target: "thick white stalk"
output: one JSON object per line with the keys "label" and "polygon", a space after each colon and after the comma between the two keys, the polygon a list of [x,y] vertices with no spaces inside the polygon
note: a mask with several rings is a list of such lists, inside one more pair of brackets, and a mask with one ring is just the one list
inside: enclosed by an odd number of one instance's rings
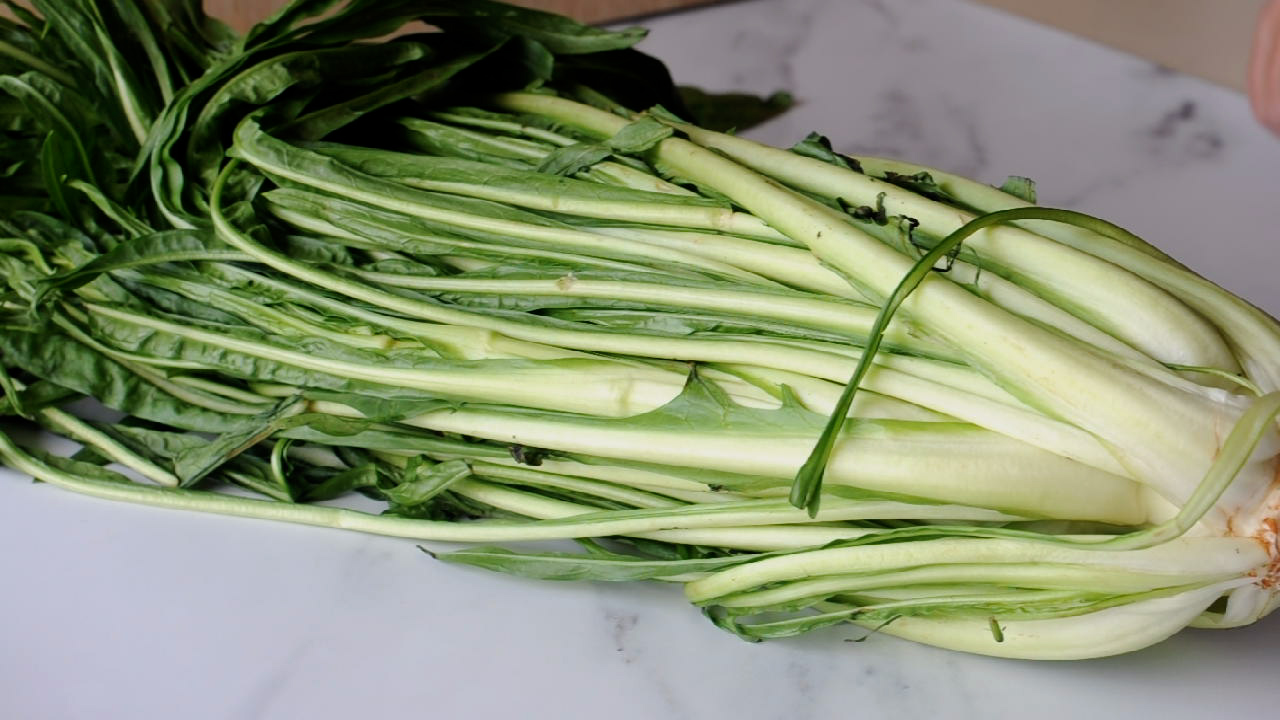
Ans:
{"label": "thick white stalk", "polygon": [[[1006,658],[1052,660],[1086,659],[1120,654],[1144,648],[1164,640],[1191,624],[1205,609],[1230,588],[1230,582],[1192,590],[1169,597],[1154,598],[1071,617],[1033,620],[999,620],[1003,638],[999,642],[993,637],[988,620],[914,617],[902,617],[880,628],[880,632],[948,649]],[[882,623],[866,623],[873,628]]]}
{"label": "thick white stalk", "polygon": [[826,549],[762,560],[722,571],[686,587],[686,594],[694,603],[707,603],[719,598],[782,581],[861,572],[881,572],[918,567],[982,563],[1005,564],[1059,564],[1127,570],[1138,573],[1163,574],[1218,574],[1242,578],[1268,562],[1267,553],[1249,538],[1185,537],[1144,549],[1120,551],[1091,549],[1048,541],[995,538],[945,538]]}
{"label": "thick white stalk", "polygon": [[[968,425],[867,421],[862,430],[845,436],[837,445],[827,472],[827,483],[930,499],[934,501],[996,509],[1025,516],[1095,520],[1128,525],[1146,522],[1149,512],[1141,486],[1129,480],[1077,463],[1013,440]],[[738,473],[776,479],[792,477],[814,444],[816,433],[721,431],[695,432],[684,429],[656,429],[580,421],[570,417],[524,416],[464,408],[421,415],[404,422],[422,428],[601,457]],[[339,413],[341,409],[319,404],[318,411]]]}
{"label": "thick white stalk", "polygon": [[764,552],[780,550],[797,550],[861,536],[873,531],[836,527],[805,525],[779,525],[758,527],[656,530],[636,536],[666,542]]}
{"label": "thick white stalk", "polygon": [[696,229],[740,235],[768,240],[776,236],[755,217],[721,207],[667,203],[611,202],[560,196],[550,196],[534,191],[522,191],[473,183],[450,182],[431,179],[425,171],[423,176],[394,175],[395,180],[408,186],[431,191],[447,193],[505,203],[519,207],[619,222],[629,222]]}

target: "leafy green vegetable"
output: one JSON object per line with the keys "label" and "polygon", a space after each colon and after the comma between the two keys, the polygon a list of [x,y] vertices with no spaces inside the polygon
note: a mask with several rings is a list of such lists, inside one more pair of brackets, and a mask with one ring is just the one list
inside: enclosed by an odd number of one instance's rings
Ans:
{"label": "leafy green vegetable", "polygon": [[[1277,607],[1275,424],[1280,411],[1280,325],[1121,228],[1078,213],[1038,207],[1034,182],[1014,175],[999,188],[901,160],[845,155],[817,132],[786,150],[727,133],[773,118],[791,98],[712,94],[676,85],[661,62],[634,48],[645,31],[595,29],[555,15],[485,0],[295,0],[239,37],[187,0],[99,2],[39,0],[0,25],[0,415],[76,441],[70,459],[25,447],[0,433],[0,461],[27,476],[95,497],[444,542],[493,543],[576,540],[582,553],[525,551],[485,545],[432,557],[538,579],[677,582],[716,625],[754,642],[847,623],[946,647],[1010,657],[1079,658],[1129,651],[1158,641],[1186,625],[1246,625]],[[433,32],[386,36],[417,19]],[[344,507],[355,493],[376,512]]]}

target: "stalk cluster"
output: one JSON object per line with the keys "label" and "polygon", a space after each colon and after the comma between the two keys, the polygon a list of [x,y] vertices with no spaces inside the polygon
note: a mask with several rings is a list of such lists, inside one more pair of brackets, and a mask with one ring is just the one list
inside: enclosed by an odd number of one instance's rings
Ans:
{"label": "stalk cluster", "polygon": [[[1015,177],[1000,188],[896,160],[841,155],[819,134],[783,150],[717,128],[714,118],[760,119],[783,102],[709,96],[674,87],[661,64],[631,48],[643,31],[610,32],[488,1],[389,2],[297,0],[241,37],[202,14],[196,1],[38,0],[15,21],[0,19],[0,138],[10,162],[0,173],[0,410],[82,445],[68,458],[0,433],[0,462],[72,492],[152,505],[341,528],[468,547],[435,558],[543,579],[672,581],[719,626],[753,641],[849,623],[943,647],[1018,658],[1080,658],[1137,650],[1190,625],[1225,628],[1254,622],[1277,606],[1280,325],[1114,224],[1037,205],[1032,182]],[[512,550],[514,543],[575,540],[573,551]],[[372,41],[418,18],[437,30]],[[380,513],[343,502],[356,493],[380,502]]]}

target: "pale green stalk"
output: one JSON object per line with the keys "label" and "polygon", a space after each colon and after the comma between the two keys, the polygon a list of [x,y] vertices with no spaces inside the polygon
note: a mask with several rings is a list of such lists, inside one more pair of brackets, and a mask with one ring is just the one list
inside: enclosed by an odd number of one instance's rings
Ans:
{"label": "pale green stalk", "polygon": [[110,460],[120,464],[163,486],[174,487],[179,486],[179,479],[170,472],[125,447],[101,431],[75,416],[55,407],[46,407],[39,410],[38,414],[42,421],[55,431],[63,433],[93,449]]}
{"label": "pale green stalk", "polygon": [[650,531],[636,536],[647,539],[694,546],[719,547],[737,550],[761,551],[798,550],[859,537],[874,531],[870,530],[809,525],[777,525],[771,526],[736,528],[711,528]]}
{"label": "pale green stalk", "polygon": [[827,502],[817,518],[811,518],[803,511],[788,505],[785,498],[746,500],[706,505],[702,504],[622,510],[604,510],[476,480],[465,480],[450,486],[451,491],[493,507],[537,519],[555,519],[573,517],[581,521],[589,517],[599,520],[599,529],[610,528],[609,535],[633,535],[664,529],[699,529],[719,527],[749,527],[882,519],[956,520],[978,522],[997,522],[1013,520],[1015,516],[983,509],[952,505],[918,504],[880,500],[848,500],[836,497]]}
{"label": "pale green stalk", "polygon": [[1094,658],[1136,650],[1160,642],[1187,626],[1228,589],[1239,583],[1233,581],[1191,590],[1171,597],[1159,597],[1108,608],[1072,617],[1030,620],[1001,620],[1002,638],[997,641],[985,620],[902,616],[885,626],[882,622],[864,623],[869,627],[878,627],[879,632],[944,648],[1006,658],[1058,660]]}
{"label": "pale green stalk", "polygon": [[[781,398],[784,386],[793,393],[803,406],[821,415],[828,415],[835,409],[837,400],[843,389],[839,384],[830,381],[781,370],[744,364],[724,364],[713,367],[738,376],[761,387],[774,396]],[[851,406],[848,416],[872,419],[892,419],[901,420],[954,422],[955,418],[888,395],[868,391],[858,395]]]}
{"label": "pale green stalk", "polygon": [[[555,279],[453,278],[353,270],[354,275],[372,283],[445,293],[592,298],[633,302],[678,308],[691,308],[759,318],[768,318],[799,326],[826,330],[865,339],[874,321],[877,310],[868,306],[824,299],[815,296],[762,292],[736,288],[704,288],[682,285],[580,278],[570,273]],[[911,347],[920,343],[911,329],[899,323],[890,326],[885,339],[902,347]]]}
{"label": "pale green stalk", "polygon": [[213,394],[223,396],[242,403],[270,405],[272,401],[257,394],[203,378],[190,376],[173,376],[168,379],[173,383],[190,387]]}
{"label": "pale green stalk", "polygon": [[[351,231],[338,227],[314,213],[293,208],[279,202],[282,196],[291,195],[296,198],[299,192],[292,189],[277,189],[264,194],[265,203],[275,217],[303,231],[340,241],[345,245],[376,251],[381,247],[377,242]],[[589,256],[580,254],[512,245],[503,247],[499,250],[510,260],[548,261],[586,268],[635,272],[648,272],[652,269],[642,264]],[[424,228],[414,232],[411,239],[425,243],[435,241],[460,253],[470,251],[491,255],[496,252],[493,244],[452,237],[442,237]],[[496,260],[480,260],[473,261],[497,264]]]}
{"label": "pale green stalk", "polygon": [[675,508],[684,505],[677,500],[634,488],[575,476],[536,471],[526,467],[516,467],[474,460],[470,465],[476,477],[491,482],[505,480],[540,487],[547,487],[587,494],[607,500],[625,504],[638,508]]}
{"label": "pale green stalk", "polygon": [[[566,195],[548,195],[538,191],[473,183],[444,181],[433,178],[429,168],[417,174],[398,173],[388,177],[407,186],[429,191],[440,192],[504,203],[518,207],[622,223],[648,224],[726,233],[769,240],[776,239],[776,232],[770,230],[754,217],[722,207],[663,203],[661,195],[648,202],[622,202],[583,198]],[[338,160],[345,160],[344,154],[337,154]],[[372,175],[382,177],[381,173],[367,171]]]}
{"label": "pale green stalk", "polygon": [[435,119],[455,126],[460,125],[476,127],[508,134],[516,134],[560,147],[564,147],[576,144],[576,140],[561,133],[503,118],[487,117],[478,116],[455,110],[446,110],[430,112],[429,116]]}
{"label": "pale green stalk", "polygon": [[139,103],[137,95],[125,80],[122,66],[124,61],[110,39],[102,30],[101,17],[99,16],[99,23],[95,28],[95,33],[98,37],[100,45],[107,50],[105,54],[112,76],[117,88],[117,96],[126,119],[135,139],[140,146],[144,145],[153,120]]}
{"label": "pale green stalk", "polygon": [[122,322],[218,346],[248,355],[345,378],[358,379],[390,386],[410,387],[462,398],[548,409],[623,417],[659,407],[676,396],[685,379],[677,373],[605,361],[573,360],[584,364],[575,369],[553,365],[513,368],[490,372],[474,368],[445,369],[403,368],[368,365],[328,358],[177,324],[104,306],[89,304],[88,309],[95,313]]}
{"label": "pale green stalk", "polygon": [[[279,334],[283,328],[300,337],[318,337],[352,347],[376,350],[390,349],[394,341],[390,336],[337,332],[318,323],[215,287],[207,282],[197,282],[165,275],[153,274],[144,277],[147,284],[172,291],[190,299],[208,303],[212,306],[234,314],[249,323],[269,332]],[[139,278],[144,276],[135,273],[132,277]]]}
{"label": "pale green stalk", "polygon": [[0,41],[0,55],[6,55],[46,75],[64,85],[74,87],[77,83],[72,76],[58,68],[48,64],[39,58],[10,43]]}
{"label": "pale green stalk", "polygon": [[596,229],[600,233],[645,243],[673,248],[737,266],[745,270],[799,289],[822,293],[836,297],[866,301],[848,282],[824,266],[808,250],[729,236],[691,231],[602,227]]}
{"label": "pale green stalk", "polygon": [[[574,518],[578,511],[561,519],[524,522],[486,521],[464,523],[426,520],[374,514],[342,508],[264,500],[198,490],[155,487],[122,481],[105,481],[75,475],[49,465],[25,453],[0,432],[0,460],[13,469],[63,489],[100,498],[166,508],[286,522],[404,538],[445,542],[510,542],[607,536],[596,529],[607,529],[599,520]],[[665,541],[762,550],[801,548],[862,535],[864,530],[783,526],[767,527],[719,527],[684,530],[657,530],[637,535]]]}
{"label": "pale green stalk", "polygon": [[1132,593],[1194,583],[1205,584],[1223,582],[1237,575],[1215,568],[1191,569],[1176,573],[1137,572],[1129,568],[1071,564],[965,563],[952,565],[923,565],[907,569],[842,575],[826,575],[729,595],[715,599],[716,606],[734,608],[767,607],[849,593],[910,587],[920,585],[951,586],[968,583],[1013,588],[1076,590],[1086,589],[1101,593]]}
{"label": "pale green stalk", "polygon": [[959,566],[975,564],[1028,565],[1065,565],[1160,575],[1192,573],[1198,576],[1217,574],[1241,578],[1268,561],[1267,553],[1251,538],[1215,537],[1184,537],[1144,549],[1123,551],[1093,550],[1041,541],[1000,538],[934,538],[927,540],[830,548],[763,560],[722,571],[686,586],[686,595],[693,602],[701,604],[780,581],[869,572],[880,572],[929,566]]}
{"label": "pale green stalk", "polygon": [[[1129,525],[1145,522],[1149,511],[1138,484],[971,426],[936,423],[884,423],[864,421],[865,432],[849,434],[839,442],[828,467],[827,482],[969,506],[985,507],[1027,516],[1085,519]],[[684,429],[636,427],[583,422],[567,417],[528,417],[464,408],[455,411],[430,413],[404,421],[408,424],[436,431],[454,432],[498,441],[624,460],[643,457],[646,462],[754,475],[777,479],[790,478],[808,455],[818,434],[779,431],[771,433],[717,431],[693,432]],[[322,412],[342,413],[342,409],[323,404],[317,406]]]}

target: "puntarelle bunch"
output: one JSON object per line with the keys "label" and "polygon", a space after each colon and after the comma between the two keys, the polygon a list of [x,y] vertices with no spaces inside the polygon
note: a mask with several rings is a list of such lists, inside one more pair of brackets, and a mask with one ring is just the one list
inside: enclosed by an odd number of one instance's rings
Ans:
{"label": "puntarelle bunch", "polygon": [[[722,131],[776,112],[785,100],[710,96],[673,86],[661,64],[631,48],[643,31],[611,32],[492,2],[298,0],[240,37],[204,15],[194,0],[40,0],[0,24],[0,273],[0,382],[10,429],[27,420],[83,446],[68,458],[0,434],[0,460],[17,471],[76,492],[139,503],[332,527],[471,546],[437,558],[542,579],[673,581],[718,625],[747,639],[776,638],[845,622],[953,649],[1024,658],[1084,658],[1141,649],[1187,626],[1230,627],[1255,622],[1278,604],[1280,329],[1272,319],[1120,228],[1077,213],[1036,207],[1032,183],[1015,177],[999,189],[904,161],[839,155],[819,134],[779,150]],[[564,553],[520,550],[521,541],[576,540]],[[386,503],[380,514],[342,506],[352,492]],[[427,28],[385,39],[413,19]]]}

